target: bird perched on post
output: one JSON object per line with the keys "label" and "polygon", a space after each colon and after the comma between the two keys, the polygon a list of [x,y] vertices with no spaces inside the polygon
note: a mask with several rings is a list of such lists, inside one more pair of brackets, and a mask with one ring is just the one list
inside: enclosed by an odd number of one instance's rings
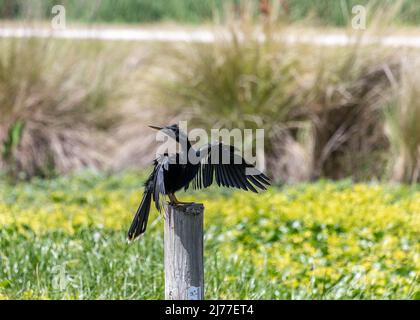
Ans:
{"label": "bird perched on post", "polygon": [[166,153],[154,160],[154,169],[146,181],[143,198],[135,215],[128,233],[128,240],[133,241],[146,231],[150,208],[152,199],[158,211],[161,211],[163,196],[168,196],[170,204],[175,205],[189,204],[177,200],[175,193],[182,189],[186,190],[191,186],[195,189],[207,188],[215,181],[220,186],[237,188],[257,193],[258,188],[265,191],[271,180],[252,165],[247,163],[243,158],[235,153],[235,148],[218,142],[205,145],[198,149],[194,149],[185,133],[180,130],[177,124],[165,127],[149,126],[152,128],[161,131],[174,139],[179,143],[186,143],[186,148],[182,152],[171,155]]}

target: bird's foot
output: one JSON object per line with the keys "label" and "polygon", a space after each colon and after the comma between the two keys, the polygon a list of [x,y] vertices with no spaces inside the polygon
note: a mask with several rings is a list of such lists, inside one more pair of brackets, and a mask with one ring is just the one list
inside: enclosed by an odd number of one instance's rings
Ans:
{"label": "bird's foot", "polygon": [[167,203],[170,205],[176,206],[180,206],[191,205],[195,203],[193,202],[182,202],[180,201],[174,202],[171,201]]}
{"label": "bird's foot", "polygon": [[184,202],[180,201],[176,198],[174,194],[169,194],[169,199],[171,200],[167,203],[170,205],[176,206],[180,206],[191,205],[195,203],[193,202]]}

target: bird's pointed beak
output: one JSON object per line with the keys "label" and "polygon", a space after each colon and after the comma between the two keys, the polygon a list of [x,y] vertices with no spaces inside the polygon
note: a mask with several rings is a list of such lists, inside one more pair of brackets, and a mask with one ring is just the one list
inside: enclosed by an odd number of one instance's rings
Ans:
{"label": "bird's pointed beak", "polygon": [[161,127],[153,126],[149,125],[149,127],[153,129],[158,130],[158,131],[164,129]]}

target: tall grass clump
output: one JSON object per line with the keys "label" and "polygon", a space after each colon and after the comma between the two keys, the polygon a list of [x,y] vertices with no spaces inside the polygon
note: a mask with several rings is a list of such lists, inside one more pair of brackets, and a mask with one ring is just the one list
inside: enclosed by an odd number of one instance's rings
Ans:
{"label": "tall grass clump", "polygon": [[253,127],[261,123],[268,129],[275,127],[281,122],[287,121],[293,108],[294,94],[297,88],[297,60],[279,45],[273,41],[260,42],[255,36],[240,33],[235,29],[231,29],[228,37],[224,37],[210,45],[194,44],[190,47],[184,47],[179,51],[175,51],[174,66],[171,70],[173,76],[168,84],[168,98],[172,98],[175,107],[190,107],[189,111],[195,121],[205,124],[215,124],[221,127]]}
{"label": "tall grass clump", "polygon": [[[386,164],[384,153],[388,147],[387,139],[383,131],[382,106],[389,93],[390,81],[388,77],[396,68],[392,54],[381,48],[363,44],[365,37],[373,32],[358,33],[348,30],[355,42],[347,46],[330,48],[296,44],[289,44],[281,39],[287,35],[282,25],[281,15],[276,15],[274,5],[270,16],[259,16],[255,14],[256,7],[246,0],[239,19],[230,17],[224,30],[215,32],[216,40],[209,44],[195,44],[179,46],[166,61],[167,76],[160,86],[158,92],[164,99],[163,103],[183,112],[196,124],[209,128],[219,127],[232,128],[265,128],[265,148],[270,172],[279,179],[293,182],[324,177],[338,179],[353,176],[357,181],[369,177],[380,177]],[[369,22],[379,30],[377,20],[383,19],[385,11],[379,13]]]}
{"label": "tall grass clump", "polygon": [[397,80],[399,75],[399,60],[395,51],[365,41],[387,33],[401,7],[401,1],[375,8],[375,2],[370,2],[371,6],[369,10],[367,29],[360,32],[349,27],[347,33],[352,42],[345,46],[327,49],[323,48],[311,55],[310,80],[306,84],[306,107],[310,113],[314,127],[313,178],[326,177],[336,179],[351,177],[356,180],[362,180],[374,178],[379,179],[384,176],[388,160],[389,142],[384,132],[383,109],[392,94],[391,84]]}
{"label": "tall grass clump", "polygon": [[222,36],[215,42],[211,44],[196,44],[176,49],[172,59],[173,63],[167,81],[163,81],[163,103],[167,105],[171,105],[173,110],[183,112],[195,125],[206,128],[251,129],[264,128],[266,137],[265,146],[269,153],[274,153],[274,142],[280,135],[286,140],[288,130],[298,127],[296,121],[299,115],[298,101],[299,83],[299,65],[291,50],[286,49],[283,44],[275,42],[268,33],[266,41],[261,42],[251,30],[245,31],[232,27],[227,35]]}
{"label": "tall grass clump", "polygon": [[33,176],[50,176],[56,173],[65,173],[71,170],[86,167],[98,168],[106,163],[107,141],[105,131],[114,121],[118,108],[113,108],[119,93],[118,84],[109,56],[95,44],[79,44],[63,41],[24,39],[17,40],[2,40],[0,54],[0,166],[15,178],[29,178]]}
{"label": "tall grass clump", "polygon": [[394,71],[397,65],[394,61],[393,56],[375,48],[362,46],[359,42],[351,46],[318,52],[316,57],[312,61],[309,78],[303,91],[305,96],[305,107],[313,123],[314,147],[312,151],[313,161],[313,178],[324,177],[338,179],[351,176],[357,180],[364,179],[368,177],[380,177],[386,164],[384,153],[388,149],[387,139],[383,132],[382,110],[384,103],[389,96],[390,82],[388,75]]}
{"label": "tall grass clump", "polygon": [[394,163],[392,176],[393,180],[401,182],[414,183],[420,182],[420,77],[418,73],[412,71],[420,68],[420,61],[417,59],[405,59],[401,67],[401,79],[394,89],[395,91],[395,97],[387,109],[386,114],[387,133],[392,146],[394,157]]}
{"label": "tall grass clump", "polygon": [[[285,151],[276,149],[277,141],[294,144],[293,132],[298,131],[302,125],[301,104],[299,91],[301,76],[299,59],[294,49],[285,43],[275,39],[277,35],[273,30],[274,23],[267,21],[257,22],[253,13],[255,7],[249,6],[247,14],[238,19],[229,20],[224,31],[216,32],[214,42],[204,44],[200,43],[184,44],[174,48],[165,59],[165,68],[167,75],[164,80],[158,79],[157,95],[163,105],[171,106],[174,113],[182,112],[191,120],[194,125],[206,128],[249,129],[265,128],[265,150],[271,157]],[[250,146],[252,141],[243,141]],[[295,173],[305,171],[299,168]]]}

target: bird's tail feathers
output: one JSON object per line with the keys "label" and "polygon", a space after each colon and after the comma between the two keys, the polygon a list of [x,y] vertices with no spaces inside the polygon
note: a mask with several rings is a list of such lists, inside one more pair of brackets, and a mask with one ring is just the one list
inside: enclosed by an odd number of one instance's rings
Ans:
{"label": "bird's tail feathers", "polygon": [[143,198],[131,224],[127,237],[129,242],[136,240],[140,236],[146,231],[147,224],[149,216],[150,208],[151,206],[152,192],[146,189],[144,193]]}

